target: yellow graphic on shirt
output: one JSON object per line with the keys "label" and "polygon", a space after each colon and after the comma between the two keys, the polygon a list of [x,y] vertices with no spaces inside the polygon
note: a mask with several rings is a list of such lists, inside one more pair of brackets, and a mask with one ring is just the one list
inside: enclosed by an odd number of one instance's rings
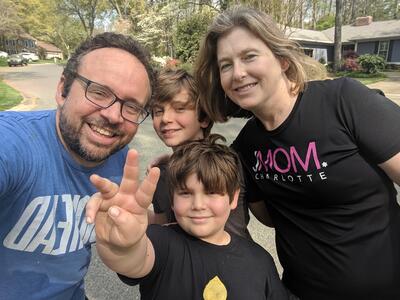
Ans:
{"label": "yellow graphic on shirt", "polygon": [[224,285],[220,279],[216,276],[211,280],[209,281],[204,290],[203,295],[203,299],[206,300],[226,300],[227,298],[227,291]]}

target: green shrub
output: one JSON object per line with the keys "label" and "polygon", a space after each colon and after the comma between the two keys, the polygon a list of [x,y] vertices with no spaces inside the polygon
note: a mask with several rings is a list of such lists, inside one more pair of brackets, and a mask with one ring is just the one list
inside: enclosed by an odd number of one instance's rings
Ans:
{"label": "green shrub", "polygon": [[375,74],[384,69],[385,67],[385,61],[382,57],[378,55],[365,54],[358,57],[358,62],[366,73],[369,74]]}
{"label": "green shrub", "polygon": [[322,57],[317,61],[321,64],[324,65],[328,64],[327,63],[324,57]]}

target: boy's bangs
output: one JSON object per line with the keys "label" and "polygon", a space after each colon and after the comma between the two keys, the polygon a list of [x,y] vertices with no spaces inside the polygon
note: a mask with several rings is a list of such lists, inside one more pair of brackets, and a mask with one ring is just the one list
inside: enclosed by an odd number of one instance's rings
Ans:
{"label": "boy's bangs", "polygon": [[186,181],[190,175],[195,174],[197,178],[203,185],[206,193],[212,193],[223,194],[227,193],[226,180],[224,174],[220,174],[214,163],[216,162],[210,162],[210,160],[205,161],[201,157],[199,160],[183,169],[179,173],[175,174],[175,180],[170,183],[179,190],[187,190]]}
{"label": "boy's bangs", "polygon": [[[214,161],[212,165],[209,161],[208,163],[207,169],[201,167],[201,165],[197,168],[197,173],[196,173],[198,180],[203,184],[205,192],[209,193],[226,194],[227,192],[226,178],[225,175],[220,173],[216,167]],[[198,162],[200,164],[202,163],[200,159]],[[202,164],[203,166],[207,164]]]}

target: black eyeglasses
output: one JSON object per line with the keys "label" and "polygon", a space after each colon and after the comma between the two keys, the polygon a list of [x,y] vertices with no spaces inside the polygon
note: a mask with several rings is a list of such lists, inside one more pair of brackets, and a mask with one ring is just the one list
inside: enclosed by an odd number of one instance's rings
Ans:
{"label": "black eyeglasses", "polygon": [[113,105],[117,101],[121,103],[121,115],[124,119],[128,121],[136,124],[140,124],[146,119],[149,114],[147,110],[134,103],[123,100],[119,98],[108,88],[102,85],[92,81],[82,76],[77,73],[74,73],[75,78],[80,80],[81,82],[85,84],[85,95],[86,99],[95,105],[101,108],[107,108]]}

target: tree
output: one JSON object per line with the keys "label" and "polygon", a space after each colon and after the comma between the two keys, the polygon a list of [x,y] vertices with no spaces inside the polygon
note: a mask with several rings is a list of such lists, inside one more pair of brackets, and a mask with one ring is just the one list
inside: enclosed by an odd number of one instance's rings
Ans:
{"label": "tree", "polygon": [[193,62],[197,54],[202,36],[206,33],[207,27],[211,20],[214,14],[211,10],[203,10],[199,12],[190,16],[180,22],[177,27],[175,43],[176,45],[176,53],[179,58],[185,62]]}
{"label": "tree", "polygon": [[107,0],[112,10],[112,14],[115,14],[114,21],[113,30],[127,34],[131,32],[135,33],[141,30],[136,24],[140,21],[139,16],[145,15],[146,9],[146,0]]}
{"label": "tree", "polygon": [[138,29],[134,36],[147,47],[154,55],[163,56],[167,55],[174,56],[173,34],[174,34],[177,21],[179,18],[179,10],[176,4],[172,2],[166,5],[155,5],[154,7],[150,7],[144,14],[138,16],[139,21],[137,24]]}
{"label": "tree", "polygon": [[18,15],[17,10],[15,5],[12,1],[6,0],[0,0],[0,36],[6,35],[9,34],[15,34],[21,31],[21,25],[20,27],[21,20]]}
{"label": "tree", "polygon": [[48,36],[48,41],[54,44],[59,47],[68,58],[71,56],[71,52],[86,38],[86,33],[83,29],[79,21],[71,19],[67,16],[59,16],[54,24],[54,30],[51,35]]}
{"label": "tree", "polygon": [[335,16],[333,15],[327,15],[322,17],[317,21],[316,26],[316,30],[320,30],[319,31],[327,29],[333,27],[335,24]]}
{"label": "tree", "polygon": [[341,62],[341,52],[342,44],[341,40],[342,22],[342,0],[336,0],[336,8],[335,25],[334,46],[334,64],[333,69],[336,73],[340,68]]}
{"label": "tree", "polygon": [[95,25],[95,21],[99,18],[104,17],[108,7],[107,6],[108,3],[104,0],[58,0],[58,11],[66,14],[71,17],[76,18],[80,21],[88,37],[93,36]]}
{"label": "tree", "polygon": [[55,29],[54,27],[55,19],[60,17],[55,10],[55,4],[53,0],[44,1],[42,0],[16,0],[17,6],[18,14],[22,21],[21,24],[25,32],[26,32],[38,39],[43,40],[49,41],[49,37],[52,36]]}

